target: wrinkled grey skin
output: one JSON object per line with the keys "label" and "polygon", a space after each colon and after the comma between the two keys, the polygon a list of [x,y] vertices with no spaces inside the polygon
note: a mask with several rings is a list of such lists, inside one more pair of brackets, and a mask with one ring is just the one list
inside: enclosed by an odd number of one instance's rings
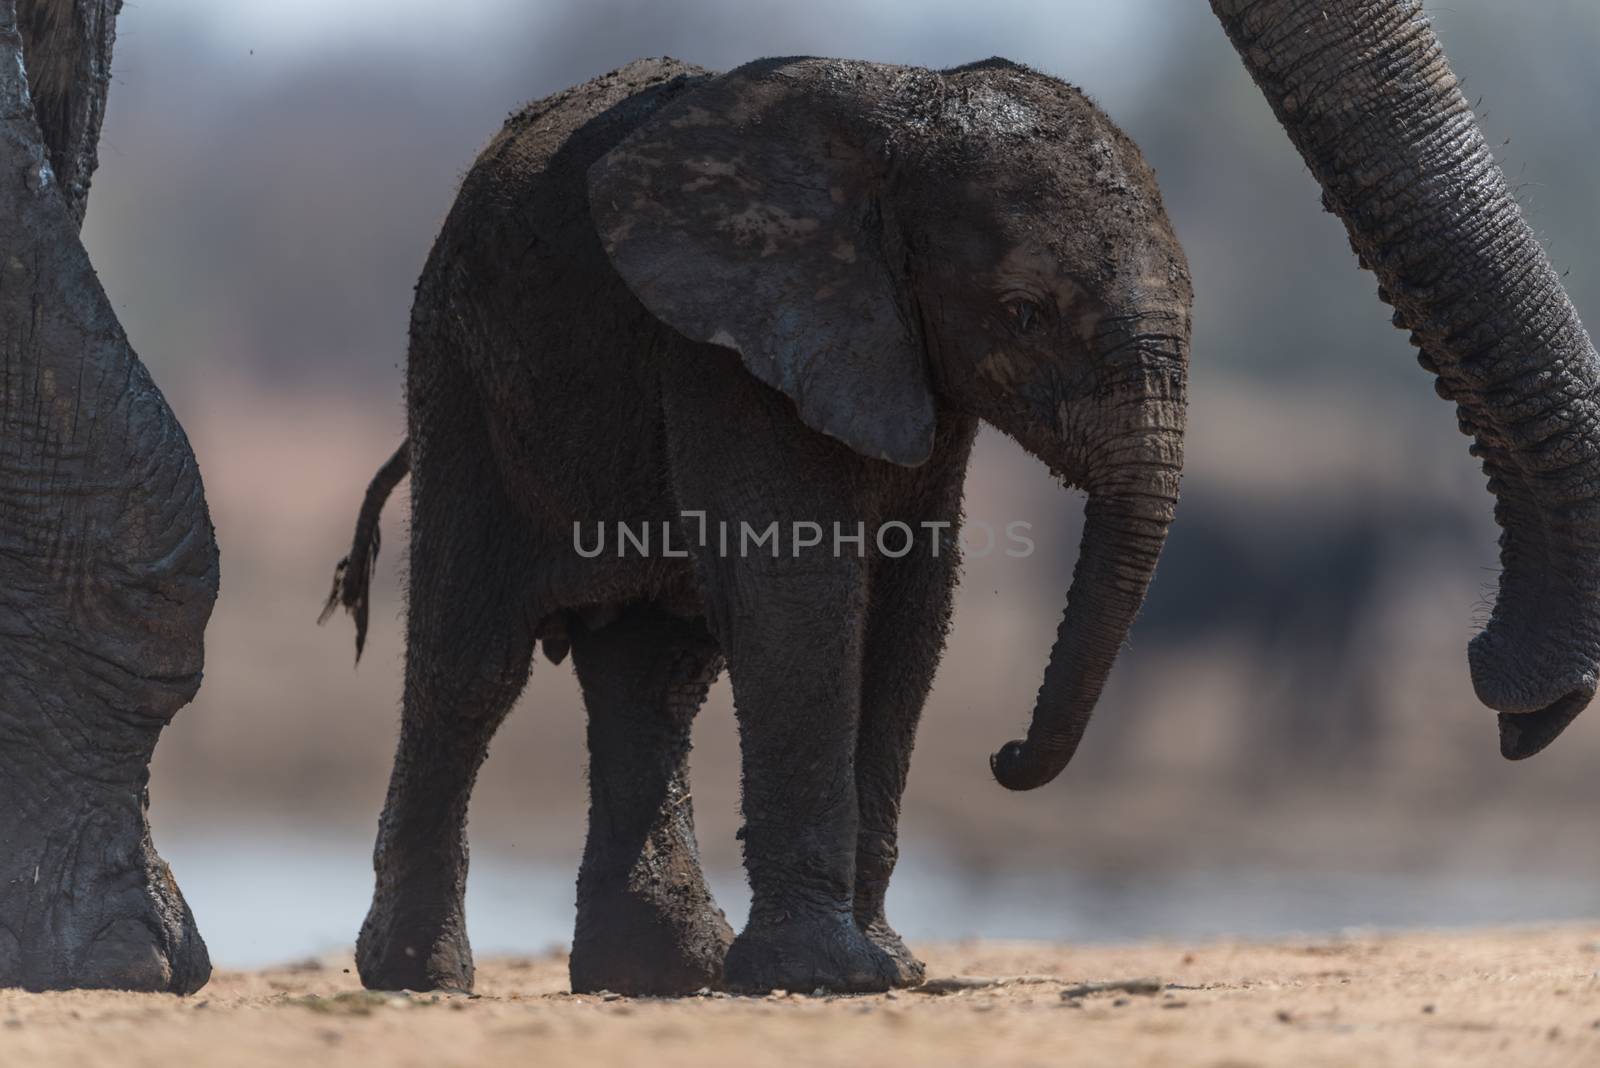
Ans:
{"label": "wrinkled grey skin", "polygon": [[0,0],[0,569],[0,985],[32,988],[105,987],[181,992],[197,990],[209,976],[209,960],[183,898],[151,842],[147,811],[148,762],[162,727],[194,695],[200,679],[203,631],[218,587],[217,556],[198,471],[182,430],[128,344],[78,239],[104,106],[118,2],[110,0]]}
{"label": "wrinkled grey skin", "polygon": [[[536,104],[514,117],[469,173],[417,288],[408,371],[410,443],[377,480],[335,596],[362,615],[378,506],[408,462],[413,480],[406,682],[400,746],[376,849],[377,895],[357,946],[362,980],[374,987],[470,987],[473,973],[462,913],[467,797],[493,731],[524,685],[536,639],[556,658],[571,650],[589,713],[591,810],[571,968],[574,989],[681,994],[718,981],[735,990],[880,990],[923,974],[883,913],[912,738],[948,626],[963,478],[979,419],[992,423],[1090,496],[1080,559],[1028,736],[996,756],[996,776],[1019,790],[1049,780],[1069,760],[1148,584],[1174,511],[1181,463],[1191,292],[1184,259],[1139,151],[1076,89],[1000,59],[942,73],[848,61],[764,60],[719,77],[670,60],[641,62]],[[749,924],[735,940],[707,892],[696,855],[687,773],[688,727],[722,666],[731,674],[743,750],[743,844],[753,898]],[[818,522],[831,540],[820,550],[722,554],[687,511],[718,525]],[[671,528],[685,558],[577,554],[573,531],[619,522]],[[832,552],[831,530],[947,523],[937,555],[929,540],[898,560],[877,550]]]}
{"label": "wrinkled grey skin", "polygon": [[[1551,266],[1513,202],[1428,24],[1415,0],[1212,0],[1219,19],[1348,229],[1353,246],[1475,442],[1503,530],[1501,588],[1490,623],[1468,651],[1476,692],[1500,717],[1502,751],[1516,760],[1550,743],[1592,699],[1600,653],[1596,563],[1600,362]],[[798,433],[767,468],[740,439],[797,423],[850,445],[826,458],[843,469],[873,455],[915,471],[961,468],[968,440],[958,418],[987,417],[1070,478],[1117,470],[1109,449],[1094,464],[1059,454],[1068,420],[1026,419],[1051,388],[1010,373],[1013,361],[949,361],[933,310],[952,294],[930,271],[902,321],[923,343],[936,399],[932,420],[906,381],[871,376],[841,387],[823,357],[855,369],[833,329],[786,329],[784,261],[753,269],[697,236],[718,217],[668,193],[727,178],[714,132],[685,159],[667,138],[632,137],[595,173],[590,219],[573,184],[565,221],[595,269],[587,228],[598,221],[610,261],[649,311],[623,318],[554,283],[555,299],[594,317],[595,336],[661,319],[677,333],[651,335],[650,365],[661,368],[662,434],[702,432],[724,448],[660,454],[619,433],[605,440],[634,479],[517,484],[484,510],[492,517],[524,498],[566,519],[596,517],[618,484],[641,491],[627,517],[654,514],[643,481],[669,474],[674,503],[698,504],[702,469],[731,482],[737,512],[787,514],[785,488],[825,519],[857,503],[814,488],[813,439]],[[857,820],[853,900],[856,928],[895,964],[889,982],[909,981],[918,970],[882,916],[882,889],[894,864],[894,822],[916,716],[943,633],[950,576],[867,566],[867,594],[847,576],[785,575],[779,566],[748,573],[698,561],[696,591],[719,649],[730,644],[745,752],[747,856],[758,907],[727,961],[729,985],[870,988],[886,981],[880,966],[840,924],[850,861],[839,826]],[[525,625],[520,641],[492,646],[504,667],[487,713],[456,747],[453,765],[427,767],[426,743],[446,729],[435,690],[411,705],[378,852],[379,892],[362,944],[367,981],[471,982],[459,903],[465,872],[464,809],[472,772],[525,669],[528,630],[559,652],[622,623],[635,636],[687,610],[666,596],[670,608],[594,608]],[[595,792],[590,845],[581,886],[574,986],[667,991],[705,975],[726,931],[694,877],[682,761],[656,758],[655,786],[628,795],[633,835],[602,841],[596,827],[616,809],[617,769],[651,765],[643,750],[683,751],[687,717],[668,714],[667,743],[644,737],[641,720],[595,735],[597,701],[590,695]],[[1144,375],[1147,391],[1128,406],[1164,414],[1122,467],[1146,470],[1156,489],[1099,487],[1072,594],[1028,738],[997,753],[994,771],[1008,787],[1048,782],[1069,759],[1158,551],[1176,480],[1181,377]],[[440,247],[479,220],[481,274],[436,254],[418,306],[423,339],[447,317],[484,340],[498,323],[523,320],[545,289],[504,284],[541,245],[510,222],[528,188],[489,179],[487,190],[469,183]],[[547,373],[517,356],[550,327],[538,319],[506,340],[509,357],[470,403],[490,405],[553,385],[593,387],[595,399],[562,410],[558,430],[538,425],[539,402],[505,410],[526,420],[457,452],[481,470],[523,446],[527,464],[552,463],[569,433],[584,447],[593,419],[615,431],[657,420],[649,393],[605,394],[613,370]],[[801,197],[844,188],[805,170],[819,156],[847,172],[861,141],[791,136],[777,166]],[[784,392],[793,409],[760,392],[716,397],[714,386],[674,385],[677,367],[708,375],[715,352],[683,346],[679,337],[734,348],[753,377]],[[535,108],[509,130],[477,171],[550,158],[553,144],[518,153],[518,137],[592,85]],[[372,521],[360,529],[338,597],[359,613],[376,543]],[[681,650],[690,697],[714,665],[686,631],[648,648]],[[601,931],[641,929],[620,914],[639,901],[664,940],[606,944]],[[752,240],[786,237],[783,215],[765,211],[721,228]],[[412,430],[438,435],[424,383],[413,347]],[[825,263],[813,301],[872,287]],[[910,497],[923,515],[956,514],[958,485]],[[385,468],[391,485],[415,462],[421,475],[430,446],[419,436]],[[915,241],[882,243],[884,263],[915,265]],[[502,547],[478,573],[527,578]],[[808,769],[787,794],[771,786],[771,764]],[[892,86],[874,85],[874,111],[919,123],[896,109]],[[447,645],[437,621],[419,629],[413,585],[412,660],[420,633]],[[462,545],[494,546],[470,520],[455,527]],[[631,708],[663,707],[665,682],[659,677]],[[761,399],[768,418],[751,422],[725,414]],[[763,617],[777,620],[761,640],[734,633]],[[412,552],[446,525],[424,516]],[[769,682],[738,680],[765,653]],[[638,597],[637,579],[595,600]],[[472,579],[460,552],[440,571]],[[670,886],[687,887],[681,908],[661,903]],[[888,208],[875,215],[889,236],[900,218]],[[416,950],[409,966],[395,962],[395,941]],[[644,856],[686,861],[674,868],[637,863]],[[713,131],[741,121],[713,108]],[[1109,584],[1119,596],[1108,605],[1090,601]],[[1153,502],[1153,516],[1127,509],[1131,499]],[[530,543],[525,521],[500,530]],[[857,801],[836,785],[853,770]],[[933,426],[935,447],[924,461],[924,429]],[[420,890],[422,870],[446,873]],[[703,125],[684,108],[680,129]]]}
{"label": "wrinkled grey skin", "polygon": [[1355,252],[1379,278],[1381,297],[1395,308],[1395,323],[1410,333],[1441,397],[1456,404],[1461,427],[1488,477],[1502,534],[1500,590],[1489,623],[1468,648],[1473,683],[1480,700],[1499,713],[1502,752],[1512,760],[1534,755],[1555,739],[1592,700],[1600,670],[1600,359],[1547,257],[1517,208],[1417,0],[1211,0],[1215,12],[1324,190],[1324,204],[1345,221]]}

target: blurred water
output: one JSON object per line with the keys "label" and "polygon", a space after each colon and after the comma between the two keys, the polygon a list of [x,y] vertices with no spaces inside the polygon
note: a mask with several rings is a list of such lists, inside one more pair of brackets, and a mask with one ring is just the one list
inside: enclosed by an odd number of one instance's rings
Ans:
{"label": "blurred water", "polygon": [[[1103,942],[1158,938],[1192,940],[1326,935],[1352,927],[1407,928],[1577,920],[1600,916],[1600,887],[1579,879],[1510,873],[1446,874],[1287,872],[1241,869],[1157,874],[1014,870],[984,872],[936,864],[903,862],[890,894],[890,915],[905,937],[921,941],[978,938]],[[350,948],[371,896],[370,843],[362,839],[276,830],[189,833],[165,837],[160,844],[184,890],[218,967],[257,967]],[[571,941],[575,871],[513,855],[474,851],[468,895],[468,925],[475,952],[481,956],[537,953]],[[713,890],[736,929],[742,924],[749,897],[740,873],[720,872],[712,876]]]}

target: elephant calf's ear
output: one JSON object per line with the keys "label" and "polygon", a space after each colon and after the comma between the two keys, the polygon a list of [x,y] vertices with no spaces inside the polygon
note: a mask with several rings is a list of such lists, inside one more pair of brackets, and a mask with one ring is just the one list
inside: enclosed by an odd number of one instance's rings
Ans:
{"label": "elephant calf's ear", "polygon": [[881,167],[860,144],[853,115],[865,109],[849,95],[866,89],[852,68],[847,84],[826,60],[791,60],[756,63],[723,76],[667,108],[593,165],[588,176],[591,211],[602,242],[620,276],[649,311],[687,338],[735,349],[753,375],[790,396],[805,423],[868,456],[912,467],[925,461],[932,450],[936,414],[922,350],[896,301],[896,284],[884,260],[878,199]]}

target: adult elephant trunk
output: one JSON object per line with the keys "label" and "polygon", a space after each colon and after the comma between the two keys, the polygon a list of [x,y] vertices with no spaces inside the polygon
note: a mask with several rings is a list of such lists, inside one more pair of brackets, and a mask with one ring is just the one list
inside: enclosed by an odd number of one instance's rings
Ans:
{"label": "adult elephant trunk", "polygon": [[1461,428],[1474,438],[1503,529],[1499,593],[1489,624],[1470,644],[1469,661],[1475,690],[1483,702],[1500,713],[1502,753],[1515,760],[1535,754],[1551,742],[1589,702],[1595,692],[1600,644],[1600,360],[1555,272],[1514,202],[1418,0],[1212,0],[1212,8],[1323,189],[1325,206],[1342,218],[1361,263],[1376,273],[1397,325],[1410,331],[1424,368],[1438,375],[1438,394],[1457,404]]}

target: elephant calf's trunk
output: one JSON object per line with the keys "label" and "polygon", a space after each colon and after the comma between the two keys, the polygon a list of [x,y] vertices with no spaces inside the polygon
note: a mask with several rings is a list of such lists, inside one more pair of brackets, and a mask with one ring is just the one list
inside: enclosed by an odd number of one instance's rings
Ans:
{"label": "elephant calf's trunk", "polygon": [[1167,534],[1176,501],[1176,469],[1162,471],[1154,492],[1122,495],[1090,495],[1080,549],[1067,604],[1038,697],[1027,739],[1009,742],[991,757],[991,769],[1001,785],[1012,790],[1031,790],[1052,781],[1070,762],[1081,740],[1111,668],[1141,606]]}

